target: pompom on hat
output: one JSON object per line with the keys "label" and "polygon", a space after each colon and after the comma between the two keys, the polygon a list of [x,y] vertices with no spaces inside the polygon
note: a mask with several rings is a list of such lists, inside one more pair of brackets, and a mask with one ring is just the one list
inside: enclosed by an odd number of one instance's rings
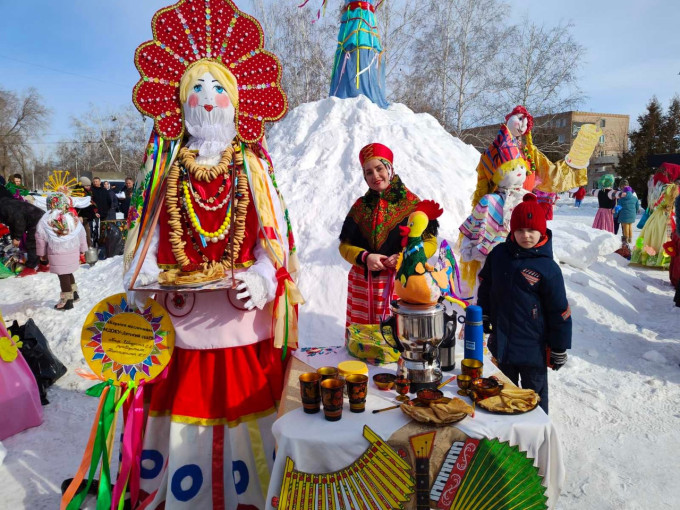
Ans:
{"label": "pompom on hat", "polygon": [[547,226],[546,223],[546,216],[544,208],[539,204],[535,195],[527,193],[524,197],[522,202],[516,206],[512,213],[510,226],[512,232],[522,229],[530,229],[539,231],[543,237],[546,233]]}
{"label": "pompom on hat", "polygon": [[527,129],[526,133],[530,133],[533,127],[534,121],[533,117],[523,105],[517,105],[509,114],[505,116],[505,121],[507,122],[511,116],[516,115],[524,115],[527,120]]}
{"label": "pompom on hat", "polygon": [[372,143],[362,148],[359,153],[359,159],[362,166],[367,161],[371,159],[377,158],[382,159],[388,161],[393,166],[393,152],[386,146],[382,144],[378,143]]}

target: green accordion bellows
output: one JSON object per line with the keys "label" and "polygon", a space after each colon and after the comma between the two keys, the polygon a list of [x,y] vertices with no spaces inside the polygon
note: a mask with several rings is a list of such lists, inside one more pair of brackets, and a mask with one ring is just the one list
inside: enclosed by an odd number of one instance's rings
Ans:
{"label": "green accordion bellows", "polygon": [[451,507],[452,510],[514,510],[547,509],[547,496],[537,467],[533,466],[533,460],[529,458],[515,446],[494,439],[480,441],[479,446],[466,471]]}

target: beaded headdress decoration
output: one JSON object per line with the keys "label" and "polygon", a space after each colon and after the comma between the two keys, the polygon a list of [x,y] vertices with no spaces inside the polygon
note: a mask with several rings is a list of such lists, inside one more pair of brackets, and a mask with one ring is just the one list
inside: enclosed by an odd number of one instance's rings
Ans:
{"label": "beaded headdress decoration", "polygon": [[256,143],[264,134],[264,121],[278,121],[287,112],[287,99],[281,87],[281,66],[277,56],[264,49],[263,31],[258,21],[237,8],[231,0],[181,0],[173,5],[157,11],[152,20],[153,40],[140,44],[135,53],[135,64],[141,76],[133,91],[133,102],[141,113],[154,119],[154,128],[164,139],[178,140],[184,135],[184,122],[179,87],[182,76],[193,63],[202,60],[220,64],[233,74],[238,84],[239,102],[235,105],[237,135],[244,143]]}

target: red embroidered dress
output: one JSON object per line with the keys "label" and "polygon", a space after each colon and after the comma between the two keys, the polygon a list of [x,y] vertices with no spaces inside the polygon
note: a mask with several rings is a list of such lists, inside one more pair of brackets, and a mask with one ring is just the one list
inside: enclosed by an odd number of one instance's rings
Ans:
{"label": "red embroidered dress", "polygon": [[[232,181],[232,177],[220,176],[216,179],[208,182],[201,182],[191,177],[191,186],[194,192],[201,197],[198,202],[192,193],[191,199],[194,213],[203,229],[212,232],[217,231],[223,223],[230,205],[230,198]],[[182,204],[183,191],[180,184],[177,197],[171,197],[176,203],[181,212],[183,233],[182,238],[185,244],[184,252],[193,264],[200,264],[204,262],[225,260],[229,258],[228,239],[228,231],[223,240],[213,243],[206,240],[206,246],[202,246],[199,233],[191,226],[191,222],[185,208]],[[249,189],[249,201],[246,219],[246,228],[245,237],[235,261],[235,267],[249,267],[255,260],[253,250],[258,234],[258,223],[257,214],[254,207],[252,194]],[[165,202],[162,207],[159,223],[161,227],[158,258],[158,265],[164,269],[179,267],[172,249],[169,236],[171,229],[169,225],[169,215]],[[216,210],[207,210],[200,206],[199,202],[214,209],[219,204],[225,204]],[[214,202],[209,202],[209,198],[214,198]]]}

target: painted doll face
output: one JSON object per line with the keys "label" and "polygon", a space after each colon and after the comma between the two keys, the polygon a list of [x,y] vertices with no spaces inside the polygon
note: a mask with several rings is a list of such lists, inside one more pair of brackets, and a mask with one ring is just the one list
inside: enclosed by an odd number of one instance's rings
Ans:
{"label": "painted doll face", "polygon": [[225,89],[213,76],[210,72],[206,72],[201,76],[197,78],[195,82],[191,84],[191,92],[187,98],[187,102],[185,104],[185,108],[202,108],[209,113],[216,109],[227,109],[232,106],[231,101]]}
{"label": "painted doll face", "polygon": [[526,179],[526,167],[521,163],[517,163],[514,168],[504,174],[502,178],[498,184],[498,189],[504,189],[517,188],[522,187]]}
{"label": "painted doll face", "polygon": [[190,135],[196,139],[211,142],[200,149],[201,155],[207,156],[221,153],[224,149],[233,139],[236,134],[235,119],[235,107],[223,85],[210,73],[210,72],[206,72],[202,75],[197,77],[190,84],[189,92],[183,105],[185,126]]}
{"label": "painted doll face", "polygon": [[377,192],[382,192],[390,185],[390,179],[389,170],[379,158],[373,158],[364,162],[363,167],[364,177],[369,188]]}
{"label": "painted doll face", "polygon": [[511,133],[514,137],[518,137],[525,134],[528,125],[526,115],[522,114],[511,115],[508,120],[506,125]]}

